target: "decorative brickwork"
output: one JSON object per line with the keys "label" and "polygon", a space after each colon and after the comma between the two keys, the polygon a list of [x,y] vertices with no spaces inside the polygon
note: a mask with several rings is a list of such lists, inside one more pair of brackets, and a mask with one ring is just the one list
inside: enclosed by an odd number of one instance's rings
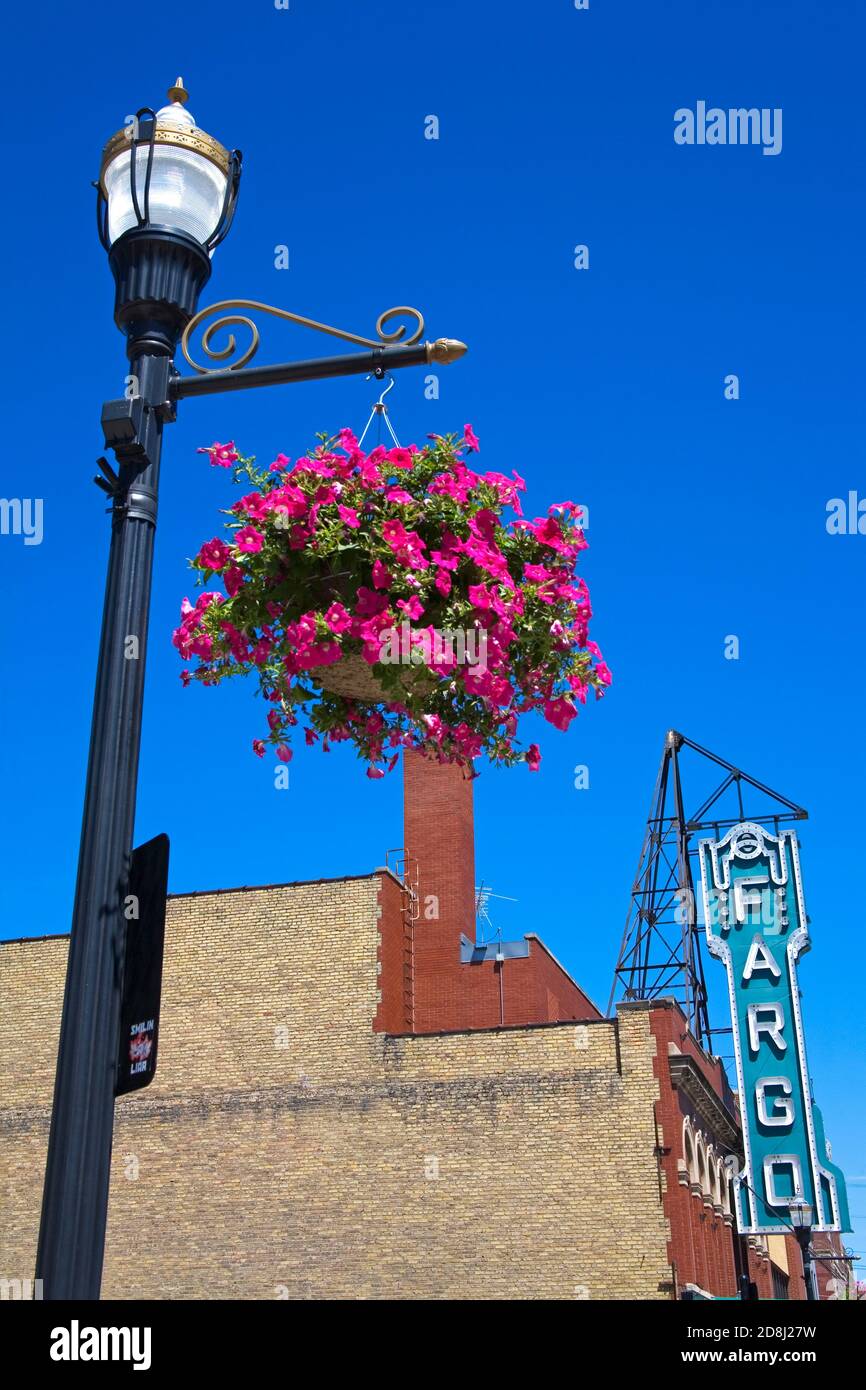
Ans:
{"label": "decorative brickwork", "polygon": [[[668,1228],[660,1201],[652,1112],[659,1093],[648,1013],[625,1012],[616,1023],[566,1024],[399,1038],[375,1030],[383,956],[379,930],[400,894],[390,875],[175,897],[169,901],[159,1070],[150,1088],[117,1104],[104,1292],[106,1297],[669,1298]],[[66,954],[65,938],[8,943],[0,951],[3,1007],[2,1144],[6,1167],[0,1273],[32,1275]]]}

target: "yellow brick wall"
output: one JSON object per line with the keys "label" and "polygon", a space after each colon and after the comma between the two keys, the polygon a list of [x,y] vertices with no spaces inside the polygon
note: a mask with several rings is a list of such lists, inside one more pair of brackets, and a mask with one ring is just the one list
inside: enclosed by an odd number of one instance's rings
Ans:
{"label": "yellow brick wall", "polygon": [[[667,1297],[666,1227],[659,1200],[652,1106],[657,1093],[647,1012],[620,1015],[618,1071],[616,1028],[609,1022],[394,1039],[372,1031],[377,1002],[378,877],[173,898],[169,903],[159,1066],[150,1088],[117,1104],[104,1297],[226,1298],[588,1298]],[[48,938],[0,948],[0,1137],[3,1165],[3,1233],[0,1237],[0,1276],[32,1275],[67,942]]]}

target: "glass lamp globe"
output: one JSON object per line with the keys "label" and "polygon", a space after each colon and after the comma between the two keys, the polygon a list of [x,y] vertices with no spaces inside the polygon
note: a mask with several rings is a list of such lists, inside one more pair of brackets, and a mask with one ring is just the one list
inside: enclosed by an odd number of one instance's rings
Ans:
{"label": "glass lamp globe", "polygon": [[226,230],[237,182],[236,155],[232,155],[212,137],[198,127],[186,104],[189,96],[180,77],[168,93],[169,103],[154,114],[141,112],[110,139],[103,152],[99,185],[106,204],[103,229],[106,247],[112,246],[124,233],[143,226],[188,235],[210,254]]}

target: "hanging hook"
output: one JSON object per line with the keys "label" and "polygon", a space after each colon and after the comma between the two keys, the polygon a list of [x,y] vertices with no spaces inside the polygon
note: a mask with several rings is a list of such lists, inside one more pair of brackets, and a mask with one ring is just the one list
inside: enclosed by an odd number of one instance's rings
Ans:
{"label": "hanging hook", "polygon": [[[389,382],[382,392],[378,400],[373,404],[370,416],[359,440],[359,448],[362,444],[374,419],[379,416],[381,429],[381,420],[383,419],[395,446],[400,447],[398,439],[390,421],[387,405],[385,403],[385,397],[395,384],[395,378],[390,376]],[[367,381],[378,374],[374,373],[367,376]]]}
{"label": "hanging hook", "polygon": [[395,378],[391,376],[388,384],[381,394],[378,401],[374,405],[373,409],[378,413],[387,413],[387,407],[384,402],[385,397],[395,384]]}

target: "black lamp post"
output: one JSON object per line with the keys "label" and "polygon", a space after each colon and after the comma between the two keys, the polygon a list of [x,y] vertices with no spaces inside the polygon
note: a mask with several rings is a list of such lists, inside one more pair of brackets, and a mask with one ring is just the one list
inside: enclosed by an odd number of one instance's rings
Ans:
{"label": "black lamp post", "polygon": [[813,1214],[811,1205],[806,1201],[791,1203],[789,1211],[791,1221],[802,1255],[807,1300],[812,1302],[816,1299],[811,1249],[812,1224]]}
{"label": "black lamp post", "polygon": [[115,321],[126,337],[130,365],[125,398],[106,403],[101,414],[106,443],[115,453],[118,470],[99,460],[104,477],[95,479],[112,500],[110,546],[86,782],[85,800],[36,1267],[46,1300],[98,1299],[100,1291],[108,1200],[125,943],[124,901],[129,887],[162,429],[175,418],[175,403],[185,396],[363,372],[383,375],[387,368],[456,360],[467,349],[455,340],[397,343],[405,329],[385,334],[382,323],[398,311],[380,317],[378,343],[276,309],[272,312],[367,347],[365,352],[254,369],[202,372],[192,379],[175,373],[173,359],[179,340],[196,313],[200,292],[210,277],[212,253],[231,226],[240,182],[241,158],[198,128],[186,108],[188,96],[179,77],[162,110],[141,109],[130,126],[114,135],[104,150],[97,197],[98,228],[116,282]]}

